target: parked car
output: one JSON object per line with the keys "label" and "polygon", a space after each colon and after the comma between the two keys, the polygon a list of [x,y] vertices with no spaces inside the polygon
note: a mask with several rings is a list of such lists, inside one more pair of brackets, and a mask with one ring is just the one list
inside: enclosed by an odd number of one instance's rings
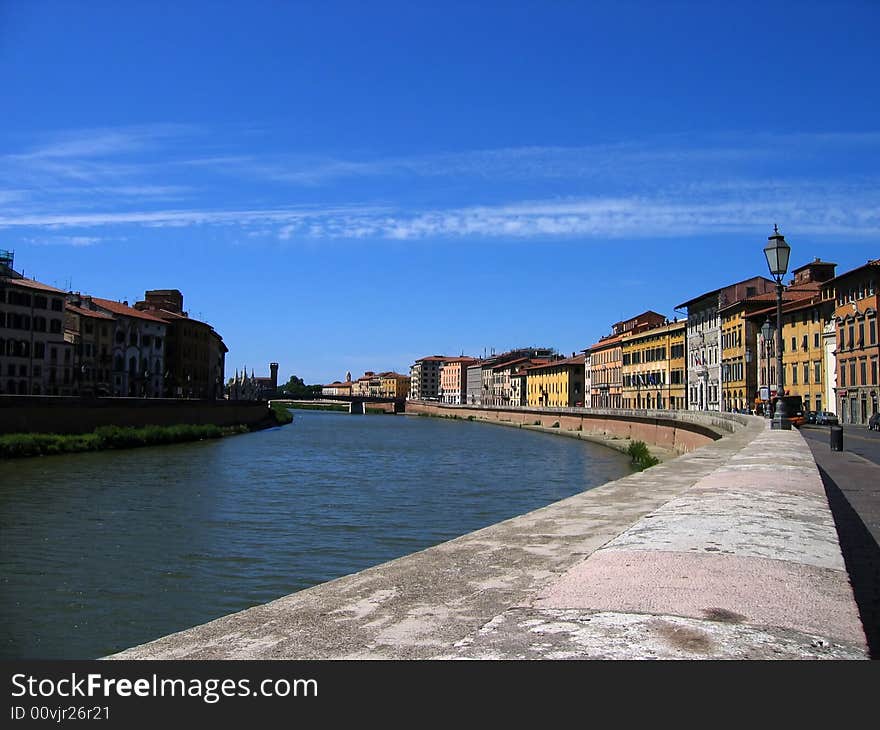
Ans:
{"label": "parked car", "polygon": [[868,422],[868,429],[880,431],[880,412],[878,412],[873,414],[870,418]]}
{"label": "parked car", "polygon": [[815,423],[818,425],[836,425],[839,423],[838,418],[835,414],[826,411],[822,411],[817,414]]}
{"label": "parked car", "polygon": [[809,411],[806,415],[806,422],[809,424],[815,424],[816,422],[817,412],[813,411]]}

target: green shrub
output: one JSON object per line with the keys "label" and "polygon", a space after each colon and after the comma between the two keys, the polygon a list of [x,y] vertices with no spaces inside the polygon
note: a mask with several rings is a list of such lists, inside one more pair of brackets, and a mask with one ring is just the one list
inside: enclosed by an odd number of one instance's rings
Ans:
{"label": "green shrub", "polygon": [[647,445],[642,441],[632,441],[626,451],[631,458],[633,466],[640,471],[655,465],[659,463],[659,459],[651,455]]}

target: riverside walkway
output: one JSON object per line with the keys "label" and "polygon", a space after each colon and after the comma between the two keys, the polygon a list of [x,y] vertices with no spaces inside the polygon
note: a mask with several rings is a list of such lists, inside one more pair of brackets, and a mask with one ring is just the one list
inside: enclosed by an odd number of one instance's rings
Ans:
{"label": "riverside walkway", "polygon": [[764,419],[745,416],[732,434],[657,466],[431,548],[121,652],[112,659],[274,659],[862,659],[868,657],[866,641],[819,470],[800,432],[770,431]]}

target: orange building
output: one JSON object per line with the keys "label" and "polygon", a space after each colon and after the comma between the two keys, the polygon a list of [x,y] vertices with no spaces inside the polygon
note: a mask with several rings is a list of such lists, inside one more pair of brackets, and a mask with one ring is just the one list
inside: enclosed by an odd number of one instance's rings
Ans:
{"label": "orange building", "polygon": [[439,394],[441,402],[458,405],[466,402],[467,382],[467,367],[478,361],[474,358],[466,357],[447,358],[440,369],[440,387]]}
{"label": "orange building", "polygon": [[836,277],[825,284],[822,289],[822,299],[835,303],[833,317],[836,328],[836,383],[835,394],[838,415],[842,423],[865,425],[872,414],[878,413],[878,360],[880,353],[877,322],[878,302],[878,285],[880,281],[880,259],[868,261],[865,265]]}
{"label": "orange building", "polygon": [[622,337],[627,334],[634,334],[649,328],[662,325],[669,321],[662,315],[649,310],[629,319],[612,324],[612,333],[583,352],[590,355],[590,381],[591,387],[590,406],[594,408],[611,408],[618,409],[623,407],[622,378],[623,357],[622,352]]}

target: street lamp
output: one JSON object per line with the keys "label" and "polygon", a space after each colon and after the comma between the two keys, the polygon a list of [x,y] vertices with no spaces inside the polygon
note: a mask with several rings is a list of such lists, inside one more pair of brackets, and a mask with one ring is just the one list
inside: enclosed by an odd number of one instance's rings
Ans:
{"label": "street lamp", "polygon": [[766,370],[766,389],[767,397],[764,406],[764,414],[766,418],[770,418],[769,408],[770,402],[770,351],[769,344],[773,329],[768,316],[761,328],[767,363]]}
{"label": "street lamp", "polygon": [[782,299],[783,287],[782,280],[787,271],[790,254],[790,247],[779,232],[777,227],[774,223],[774,235],[770,236],[764,250],[770,272],[776,281],[777,306],[776,349],[777,391],[777,403],[771,427],[774,430],[791,430],[791,424],[787,416],[784,402],[782,346]]}

